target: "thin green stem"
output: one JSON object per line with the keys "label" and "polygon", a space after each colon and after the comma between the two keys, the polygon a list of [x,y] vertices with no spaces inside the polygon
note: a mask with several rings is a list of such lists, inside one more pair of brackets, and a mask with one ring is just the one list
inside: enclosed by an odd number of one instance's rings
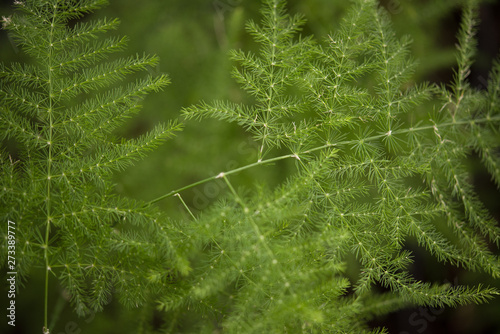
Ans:
{"label": "thin green stem", "polygon": [[49,120],[48,149],[47,182],[47,191],[46,202],[47,220],[45,233],[44,248],[45,271],[44,302],[44,323],[43,330],[44,334],[49,334],[48,319],[48,304],[49,282],[49,273],[50,269],[49,260],[49,251],[48,253],[51,219],[51,180],[53,136],[53,102],[54,92],[52,70],[52,63],[53,43],[54,29],[57,12],[57,5],[55,5],[54,10],[49,38],[48,60],[47,64],[48,66],[49,102],[48,116]]}
{"label": "thin green stem", "polygon": [[[265,235],[261,231],[259,227],[253,219],[252,215],[248,215],[248,219],[252,226],[260,242],[272,260],[272,264],[278,264],[278,261],[273,251],[269,246],[266,241]],[[248,207],[237,193],[229,180],[226,175],[222,175],[223,178],[231,192],[235,198],[237,202],[242,208],[246,215],[250,212]],[[288,279],[284,272],[282,271],[280,266],[277,266],[277,269],[290,291],[293,291],[288,282]]]}
{"label": "thin green stem", "polygon": [[[232,170],[223,172],[171,191],[168,193],[148,202],[145,206],[149,206],[164,199],[172,196],[183,191],[214,180],[224,177],[224,176],[234,174],[257,166],[264,165],[274,162],[290,158],[294,158],[300,160],[299,154],[295,153],[280,156],[255,162]],[[451,126],[464,125],[474,123],[482,123],[495,121],[499,121],[500,117],[489,117],[473,120],[455,121],[444,123],[437,125],[429,125],[418,127],[412,127],[405,129],[395,130],[391,132],[391,135],[405,134],[411,132],[416,132],[434,129],[437,127],[436,126],[441,128]],[[347,140],[335,143],[329,143],[301,152],[305,154],[314,152],[330,148],[353,144],[359,142],[359,138],[352,140]],[[381,139],[387,136],[388,133],[371,136],[372,137],[363,138],[363,141],[367,142]]]}
{"label": "thin green stem", "polygon": [[175,193],[177,194],[174,194],[174,196],[177,196],[185,208],[193,219],[195,221],[197,221],[196,217],[194,215],[185,202],[182,198],[180,194],[179,193]]}
{"label": "thin green stem", "polygon": [[237,193],[228,179],[226,175],[223,175],[223,178],[225,182],[229,188],[231,192],[235,198],[237,203],[240,204],[244,211],[247,211],[248,209],[247,207],[241,199],[239,195]]}
{"label": "thin green stem", "polygon": [[161,200],[172,196],[183,191],[219,178],[221,178],[225,175],[229,175],[234,174],[247,169],[260,165],[262,165],[289,158],[296,157],[296,155],[290,154],[281,156],[260,161],[231,170],[230,171],[222,172],[218,174],[204,179],[188,185],[181,188],[179,188],[157,198],[152,200],[145,205],[148,206],[157,202]]}

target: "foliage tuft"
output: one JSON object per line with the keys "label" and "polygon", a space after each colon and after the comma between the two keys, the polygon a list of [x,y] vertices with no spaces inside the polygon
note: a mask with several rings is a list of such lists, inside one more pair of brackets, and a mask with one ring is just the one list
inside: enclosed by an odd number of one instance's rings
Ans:
{"label": "foliage tuft", "polygon": [[[479,282],[474,286],[454,286],[419,280],[412,275],[414,256],[407,246],[416,243],[442,263],[500,278],[500,228],[472,186],[467,159],[475,153],[500,189],[499,129],[500,125],[500,60],[494,64],[486,91],[474,90],[467,81],[476,51],[477,1],[465,1],[456,52],[457,68],[453,81],[447,86],[412,82],[417,64],[410,54],[411,38],[396,36],[387,13],[373,0],[353,0],[339,27],[322,41],[300,35],[305,17],[287,13],[285,0],[263,0],[261,23],[250,21],[245,28],[259,47],[258,51],[231,50],[230,57],[236,64],[231,74],[247,95],[244,101],[205,101],[181,110],[185,119],[214,119],[238,124],[257,142],[256,162],[228,170],[169,192],[147,203],[117,196],[113,191],[112,173],[129,167],[183,127],[175,120],[132,139],[117,138],[116,129],[140,110],[140,102],[149,93],[162,90],[169,82],[167,75],[138,75],[158,65],[158,56],[110,57],[127,46],[127,38],[109,37],[120,21],[104,19],[75,24],[71,22],[107,3],[97,0],[53,1],[16,1],[18,12],[3,21],[3,27],[35,62],[0,65],[0,140],[15,143],[16,151],[6,146],[0,154],[1,183],[0,219],[17,223],[16,271],[25,281],[41,267],[47,280],[56,278],[79,315],[102,310],[115,293],[126,307],[145,306],[138,331],[257,333],[388,333],[384,328],[369,328],[370,320],[411,305],[439,307],[486,303],[500,292]],[[295,171],[277,187],[237,188],[233,174],[252,168],[265,168],[286,159]],[[208,209],[193,213],[182,197],[183,191],[214,180],[222,183],[227,193]],[[153,204],[173,195],[189,214],[177,221]],[[48,333],[48,288],[46,284],[44,332]],[[3,243],[0,262],[5,265],[8,244]],[[7,240],[6,227],[0,233]]]}

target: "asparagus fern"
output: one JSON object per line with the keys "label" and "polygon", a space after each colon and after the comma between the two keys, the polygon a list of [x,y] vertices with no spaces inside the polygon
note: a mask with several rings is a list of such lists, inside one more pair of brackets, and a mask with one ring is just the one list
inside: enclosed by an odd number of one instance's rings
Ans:
{"label": "asparagus fern", "polygon": [[[487,91],[474,90],[467,81],[474,58],[477,3],[469,0],[463,7],[463,19],[458,36],[456,77],[448,87],[410,81],[417,62],[410,57],[410,39],[397,37],[384,10],[373,0],[355,0],[340,27],[323,41],[298,35],[305,21],[301,15],[289,16],[284,0],[263,0],[262,23],[250,21],[246,27],[260,47],[259,53],[232,51],[235,79],[248,94],[247,103],[222,101],[205,102],[183,109],[184,117],[202,120],[208,117],[236,123],[250,133],[258,144],[255,163],[221,172],[144,203],[114,195],[111,174],[128,166],[181,128],[177,122],[161,125],[139,138],[120,141],[112,132],[139,110],[139,102],[150,92],[161,90],[169,81],[165,75],[126,81],[126,76],[156,66],[156,56],[139,56],[109,60],[109,55],[126,47],[126,38],[106,37],[118,24],[117,20],[101,20],[69,26],[70,21],[102,6],[105,0],[72,1],[15,1],[20,13],[4,19],[4,27],[36,62],[0,66],[0,137],[15,142],[19,151],[16,155],[6,150],[1,157],[2,189],[0,216],[17,224],[17,272],[25,280],[42,268],[46,279],[44,332],[48,334],[49,280],[57,280],[69,293],[74,307],[79,314],[103,309],[114,289],[127,306],[156,305],[165,324],[153,329],[146,315],[139,324],[142,331],[257,333],[381,333],[385,329],[370,329],[367,320],[410,305],[442,307],[486,302],[499,292],[484,285],[455,287],[417,280],[410,273],[413,256],[406,246],[413,239],[441,262],[485,273],[498,280],[500,273],[498,254],[500,229],[471,186],[466,165],[467,156],[476,152],[499,188],[500,61],[494,64]],[[249,168],[267,168],[281,160],[293,162],[296,172],[277,188],[263,187],[239,189],[232,176]],[[195,214],[181,197],[184,190],[215,180],[223,181],[228,193],[209,209]],[[190,217],[178,222],[154,207],[155,202],[177,196]],[[377,286],[384,286],[388,292],[380,293]],[[0,258],[5,264],[6,250]]]}
{"label": "asparagus fern", "polygon": [[[110,54],[124,49],[127,38],[99,37],[118,27],[119,20],[101,20],[69,26],[69,22],[102,6],[106,1],[16,1],[18,12],[4,21],[4,26],[28,55],[36,61],[32,65],[17,63],[0,67],[0,95],[2,100],[0,117],[1,137],[16,141],[19,151],[16,157],[1,152],[2,188],[1,220],[15,222],[17,227],[17,271],[19,279],[26,279],[37,268],[42,267],[45,274],[45,309],[44,332],[48,333],[48,281],[55,278],[70,294],[72,303],[79,314],[102,309],[109,299],[113,285],[127,305],[136,305],[145,299],[149,291],[162,286],[166,277],[180,265],[168,231],[173,228],[157,211],[144,209],[142,204],[112,195],[111,172],[125,168],[179,130],[181,126],[175,122],[157,127],[137,139],[121,140],[113,135],[113,130],[138,111],[140,102],[146,94],[163,89],[169,82],[167,75],[149,76],[127,83],[124,76],[156,66],[158,58],[154,56],[137,56],[108,60]],[[6,263],[6,245],[3,243],[2,265]],[[131,251],[143,256],[128,256]],[[2,229],[5,238],[7,231]]]}

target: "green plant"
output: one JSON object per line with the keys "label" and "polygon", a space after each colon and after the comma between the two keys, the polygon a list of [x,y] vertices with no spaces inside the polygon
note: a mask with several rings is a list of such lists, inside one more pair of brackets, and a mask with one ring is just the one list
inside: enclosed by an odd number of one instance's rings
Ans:
{"label": "green plant", "polygon": [[[140,321],[140,330],[172,332],[287,333],[292,332],[344,333],[385,332],[366,325],[370,319],[412,305],[443,307],[485,302],[499,293],[495,288],[440,285],[416,280],[410,273],[412,254],[405,246],[413,240],[442,262],[487,274],[497,280],[500,275],[499,257],[490,248],[499,246],[499,228],[472,188],[466,165],[468,155],[478,154],[496,185],[500,186],[499,136],[500,62],[494,64],[487,91],[474,90],[467,82],[475,51],[476,1],[468,1],[464,6],[457,53],[458,69],[449,87],[411,83],[415,62],[409,55],[409,38],[397,39],[386,14],[375,1],[355,0],[339,28],[322,43],[311,37],[296,37],[305,20],[286,14],[284,0],[264,0],[261,25],[252,21],[246,26],[260,47],[258,54],[233,51],[230,56],[239,64],[232,74],[248,94],[248,104],[222,101],[203,103],[183,109],[185,119],[209,117],[238,124],[251,133],[258,146],[254,163],[220,173],[169,192],[145,204],[112,195],[111,171],[122,169],[180,128],[176,123],[159,127],[138,139],[119,142],[111,134],[124,118],[137,111],[138,99],[168,83],[165,76],[140,80],[124,88],[114,86],[128,73],[156,65],[156,57],[136,57],[103,63],[104,55],[123,47],[124,39],[94,40],[95,35],[115,28],[117,21],[104,20],[67,27],[68,21],[102,5],[105,1],[52,1],[40,5],[37,1],[17,2],[24,14],[4,19],[4,25],[38,65],[16,64],[0,68],[2,105],[0,120],[3,137],[14,141],[19,149],[17,159],[2,155],[2,219],[17,222],[17,271],[25,279],[40,265],[45,276],[45,329],[48,333],[48,283],[51,272],[68,291],[78,313],[102,310],[114,288],[126,306],[154,305],[164,322],[154,327],[149,307]],[[242,189],[234,187],[233,175],[251,168],[269,168],[269,164],[284,162],[295,171],[275,189],[265,185]],[[228,191],[223,199],[195,215],[182,197],[183,191],[218,179]],[[172,195],[177,197],[190,217],[177,222],[155,208],[154,204]]]}
{"label": "green plant", "polygon": [[[98,40],[98,36],[116,28],[119,20],[101,20],[68,26],[68,22],[102,6],[106,1],[16,1],[17,8],[23,13],[4,19],[4,27],[36,62],[32,65],[15,63],[8,67],[3,65],[0,69],[2,101],[0,119],[3,137],[16,141],[18,152],[15,158],[2,153],[2,219],[15,222],[17,229],[16,265],[19,280],[27,278],[35,267],[42,267],[45,275],[44,332],[48,332],[48,290],[50,277],[55,276],[71,296],[71,301],[78,314],[85,314],[92,310],[100,310],[110,297],[112,287],[120,291],[124,304],[137,305],[147,298],[148,290],[153,290],[176,266],[176,249],[171,245],[167,231],[173,227],[154,210],[143,208],[143,204],[115,196],[112,192],[111,172],[124,168],[179,130],[179,123],[160,125],[137,139],[121,140],[112,135],[113,130],[139,109],[139,103],[146,94],[162,89],[168,82],[166,75],[150,76],[122,85],[115,85],[128,75],[155,66],[159,60],[155,56],[135,56],[106,61],[109,54],[124,49],[127,38],[108,37]],[[7,248],[3,243],[2,265],[6,264]],[[138,256],[128,256],[128,252],[136,252]],[[8,231],[2,229],[2,234],[6,237]]]}

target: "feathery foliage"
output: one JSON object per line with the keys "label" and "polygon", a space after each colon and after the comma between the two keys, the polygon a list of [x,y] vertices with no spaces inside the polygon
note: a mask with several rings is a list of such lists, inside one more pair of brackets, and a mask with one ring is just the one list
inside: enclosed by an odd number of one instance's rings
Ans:
{"label": "feathery foliage", "polygon": [[[102,6],[106,1],[16,1],[17,13],[3,21],[3,25],[27,54],[36,60],[33,65],[17,63],[0,66],[0,118],[1,138],[13,141],[17,144],[17,156],[1,155],[2,190],[0,212],[3,222],[12,221],[16,224],[17,250],[16,254],[18,278],[26,279],[37,268],[43,268],[46,278],[44,331],[48,333],[47,318],[48,280],[55,276],[69,293],[73,305],[79,314],[100,310],[108,301],[113,288],[119,291],[123,303],[131,305],[141,304],[149,294],[163,288],[171,272],[188,270],[170,240],[175,234],[173,225],[155,209],[145,209],[143,204],[115,196],[112,192],[111,172],[125,168],[180,129],[180,125],[175,122],[157,127],[137,139],[119,140],[112,131],[139,110],[139,104],[146,94],[163,89],[170,81],[165,75],[144,77],[128,83],[124,82],[126,76],[155,66],[159,59],[154,56],[135,56],[110,60],[108,54],[123,50],[127,39],[105,35],[118,27],[119,20],[100,20],[70,25],[71,21]],[[6,263],[6,244],[2,243],[1,262]],[[2,239],[7,240],[7,229],[2,227]]]}
{"label": "feathery foliage", "polygon": [[[16,143],[17,154],[1,153],[2,189],[0,216],[16,223],[18,276],[27,279],[42,267],[46,280],[44,333],[48,333],[48,281],[53,275],[68,292],[78,314],[101,310],[115,291],[126,306],[146,305],[138,332],[192,333],[383,333],[385,328],[369,328],[367,321],[410,305],[439,307],[483,303],[498,295],[498,290],[485,286],[452,286],[417,280],[410,272],[414,257],[406,245],[414,240],[442,263],[500,278],[499,246],[500,228],[477,195],[471,183],[466,159],[477,153],[498,189],[500,182],[499,134],[500,118],[500,60],[494,64],[487,91],[474,90],[467,81],[474,58],[478,3],[466,0],[458,38],[457,67],[453,82],[448,87],[411,82],[416,63],[410,56],[410,37],[396,37],[387,14],[375,0],[354,0],[340,26],[323,41],[299,35],[305,18],[287,14],[285,0],[263,0],[261,23],[250,21],[246,28],[259,46],[259,53],[232,51],[230,56],[237,64],[232,74],[248,96],[247,103],[223,101],[205,102],[182,109],[186,119],[212,118],[237,124],[249,132],[258,144],[255,163],[218,173],[144,203],[113,195],[112,172],[126,168],[181,128],[177,122],[159,126],[139,138],[120,141],[112,132],[139,110],[139,102],[150,92],[161,90],[169,80],[163,75],[125,81],[128,76],[155,66],[159,60],[154,55],[112,59],[108,55],[125,48],[126,39],[107,36],[119,23],[114,19],[72,24],[73,20],[104,5],[104,0],[66,1],[16,1],[20,13],[4,19],[4,27],[36,62],[30,65],[17,63],[0,66],[0,138]],[[263,186],[250,189],[237,188],[232,175],[250,168],[264,168],[283,159],[293,162],[296,172],[276,188]],[[181,196],[182,191],[215,180],[223,182],[228,193],[215,204],[195,216]],[[175,195],[190,215],[188,220],[175,222],[152,204]],[[152,326],[152,315],[162,317],[162,326]],[[7,244],[2,244],[2,267],[6,262]],[[0,231],[7,241],[7,230]]]}
{"label": "feathery foliage", "polygon": [[[458,43],[458,68],[454,82],[448,88],[408,82],[416,64],[409,55],[410,38],[396,39],[386,13],[373,1],[355,1],[339,30],[329,35],[324,44],[295,36],[303,21],[285,14],[284,1],[264,1],[263,22],[259,25],[251,21],[246,27],[260,45],[260,54],[235,51],[231,57],[239,63],[233,75],[254,100],[249,105],[224,102],[204,103],[183,110],[186,117],[199,119],[208,117],[235,122],[251,133],[261,143],[258,163],[266,164],[265,155],[275,147],[283,147],[290,153],[280,157],[296,159],[297,174],[278,190],[264,191],[256,196],[243,196],[234,190],[227,175],[221,172],[233,194],[218,210],[200,217],[194,235],[199,235],[207,257],[199,277],[189,284],[182,300],[185,305],[205,304],[217,297],[213,292],[229,294],[219,305],[221,327],[229,332],[242,333],[282,332],[359,333],[369,330],[363,321],[372,318],[374,308],[383,313],[411,304],[439,307],[485,302],[498,292],[488,287],[452,287],[419,281],[408,273],[413,257],[404,244],[412,237],[441,262],[485,272],[496,278],[500,277],[500,259],[488,248],[488,242],[498,247],[500,229],[476,195],[468,178],[464,159],[475,151],[479,154],[498,186],[498,125],[498,63],[487,93],[472,90],[466,82],[474,56],[474,33],[477,13],[473,2],[466,5]],[[351,255],[358,260],[359,276],[348,280],[344,270]],[[378,284],[390,289],[390,293],[376,294]],[[443,232],[444,226],[455,235],[451,241]]]}

